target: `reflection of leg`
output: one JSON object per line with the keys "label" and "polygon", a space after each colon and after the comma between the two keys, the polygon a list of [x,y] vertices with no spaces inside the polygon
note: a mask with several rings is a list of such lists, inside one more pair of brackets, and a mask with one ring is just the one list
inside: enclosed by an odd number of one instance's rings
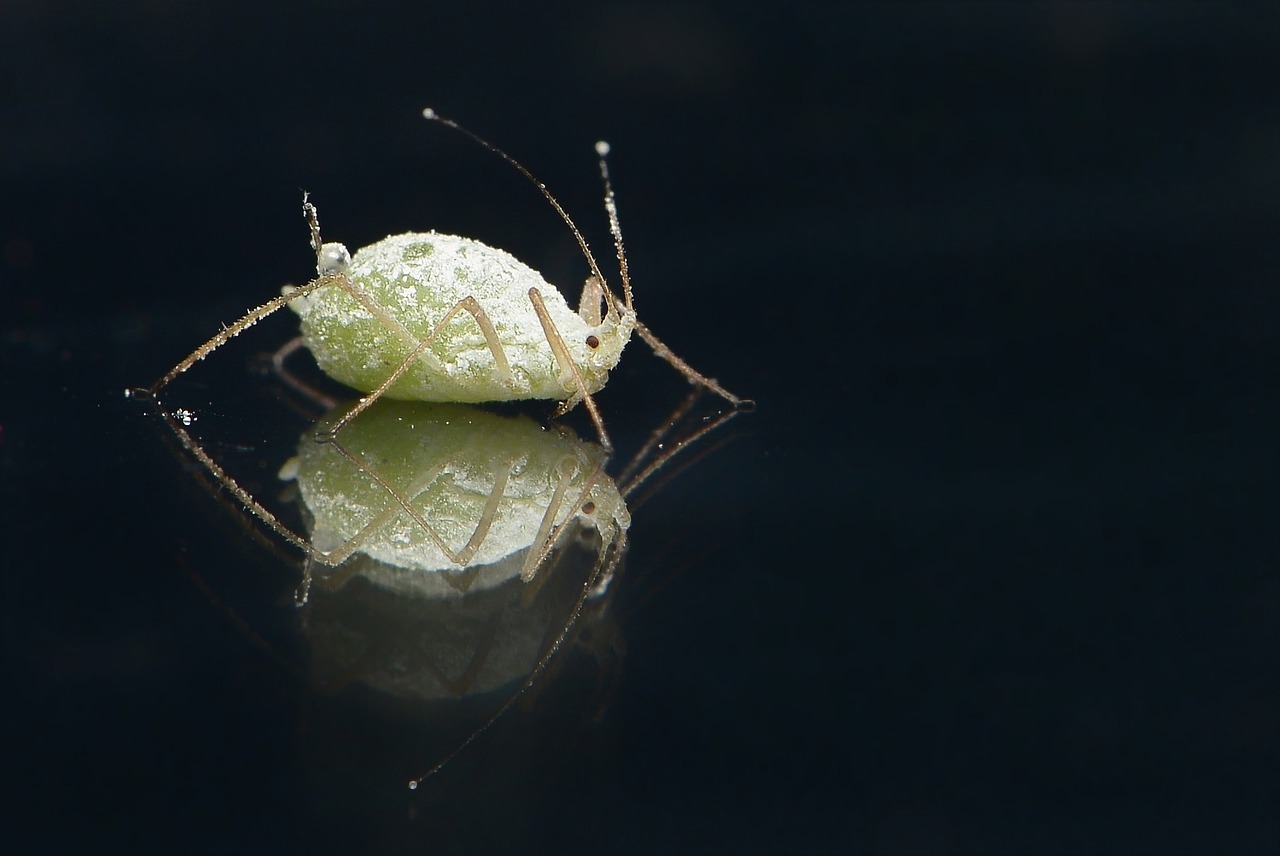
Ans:
{"label": "reflection of leg", "polygon": [[333,442],[334,449],[383,488],[393,501],[377,514],[356,533],[322,558],[327,564],[339,565],[362,547],[369,538],[386,526],[403,511],[453,564],[467,566],[483,544],[494,522],[500,503],[504,499],[511,469],[511,463],[500,470],[476,525],[466,545],[456,551],[447,544],[437,530],[432,527],[413,506],[418,497],[434,485],[446,462],[441,462],[421,475],[417,482],[404,493],[391,484],[369,463],[337,442]]}
{"label": "reflection of leg", "polygon": [[[565,458],[558,464],[559,480],[542,518],[537,534],[532,542],[521,572],[521,579],[528,584],[540,568],[556,539],[552,532],[556,525],[556,519],[563,504],[564,496],[578,468],[576,460],[572,458]],[[559,534],[558,528],[555,534]]]}
{"label": "reflection of leg", "polygon": [[[309,592],[313,580],[324,592],[335,592],[341,590],[361,569],[360,563],[353,562],[335,567],[329,561],[331,554],[321,554],[317,552],[316,557],[308,556],[306,560],[304,582],[305,590]],[[318,574],[314,571],[317,565],[325,565],[327,569]]]}
{"label": "reflection of leg", "polygon": [[[506,609],[502,606],[491,613],[482,629],[474,651],[463,672],[456,678],[449,677],[431,655],[429,649],[423,652],[427,657],[426,668],[444,688],[457,697],[465,696],[471,689],[494,648],[498,631]],[[451,644],[446,644],[446,649],[452,649]],[[448,639],[446,643],[451,643],[456,640]]]}
{"label": "reflection of leg", "polygon": [[414,341],[409,331],[370,298],[358,289],[351,287],[349,293],[392,331],[408,337],[412,346],[409,353],[389,376],[375,389],[359,399],[355,406],[341,417],[329,430],[317,433],[317,441],[330,442],[350,422],[385,394],[429,348],[450,321],[461,312],[465,311],[473,317],[479,327],[494,358],[499,379],[511,389],[513,384],[510,366],[495,329],[487,314],[474,298],[469,296],[456,303],[439,321],[428,336],[419,341]]}
{"label": "reflection of leg", "polygon": [[166,424],[178,439],[182,446],[247,509],[283,538],[296,546],[308,555],[323,561],[323,556],[315,551],[308,540],[298,535],[286,526],[233,478],[204,450],[176,419],[161,406],[158,411]]}
{"label": "reflection of leg", "polygon": [[572,379],[575,394],[561,408],[561,413],[569,409],[576,400],[581,400],[586,407],[596,427],[601,445],[607,450],[612,450],[612,445],[604,426],[602,418],[578,367],[573,361],[566,345],[547,309],[540,293],[536,287],[531,287],[528,293],[545,335],[564,377]]}
{"label": "reflection of leg", "polygon": [[690,441],[680,438],[666,450],[663,455],[654,458],[655,452],[662,447],[669,434],[691,409],[694,403],[707,392],[706,388],[695,385],[689,392],[686,397],[658,427],[652,430],[645,444],[633,457],[615,479],[616,484],[624,491],[629,489],[631,478],[645,462],[652,460],[656,464],[655,469],[665,464],[666,459],[676,453]]}
{"label": "reflection of leg", "polygon": [[579,485],[576,497],[566,504],[565,495],[574,478],[580,474],[585,461],[566,456],[558,465],[559,480],[521,570],[521,576],[526,585],[523,597],[525,604],[531,603],[545,578],[538,576],[538,572],[569,530],[574,517],[583,507],[594,487],[599,484],[604,474],[604,463],[600,461]]}

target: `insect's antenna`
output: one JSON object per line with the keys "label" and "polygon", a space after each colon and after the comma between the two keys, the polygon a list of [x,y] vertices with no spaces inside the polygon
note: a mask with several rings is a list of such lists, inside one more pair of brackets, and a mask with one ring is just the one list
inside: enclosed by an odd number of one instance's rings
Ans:
{"label": "insect's antenna", "polygon": [[610,231],[614,241],[618,261],[626,308],[633,311],[632,292],[629,274],[629,268],[624,248],[614,193],[607,164],[607,157],[612,147],[605,141],[598,141],[595,146],[599,159],[599,166],[605,190],[605,205],[608,216]]}
{"label": "insect's antenna", "polygon": [[317,268],[319,273],[319,262],[322,243],[317,210],[315,206],[309,200],[309,194],[303,190],[303,211],[310,230],[310,244],[317,258]]}
{"label": "insect's antenna", "polygon": [[[430,107],[423,109],[423,115],[427,120],[438,122],[466,136],[484,148],[501,158],[520,172],[528,181],[534,185],[554,209],[572,232],[589,265],[591,272],[602,283],[607,283],[582,233],[559,202],[540,180],[512,156],[468,129],[449,119],[440,115]],[[611,292],[606,285],[605,296],[611,307],[615,309]],[[625,266],[623,278],[626,283]]]}

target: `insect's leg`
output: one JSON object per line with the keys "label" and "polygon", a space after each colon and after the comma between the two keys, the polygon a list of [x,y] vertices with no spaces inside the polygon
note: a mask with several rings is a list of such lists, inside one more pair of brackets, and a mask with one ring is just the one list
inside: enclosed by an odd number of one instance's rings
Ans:
{"label": "insect's leg", "polygon": [[[285,364],[289,357],[305,346],[306,342],[305,337],[299,335],[290,340],[279,348],[272,356],[271,360],[273,372],[283,377],[289,374]],[[300,381],[290,375],[286,381],[292,386]]]}
{"label": "insect's leg", "polygon": [[509,362],[495,328],[487,313],[473,297],[469,296],[460,301],[459,305],[472,315],[482,332],[495,361],[497,372],[501,381],[510,388],[514,389],[514,383]]}
{"label": "insect's leg", "polygon": [[344,278],[325,276],[292,290],[257,307],[229,326],[225,327],[180,362],[149,388],[139,392],[151,398],[157,398],[159,394],[168,384],[223,345],[260,321],[287,305],[290,301]]}
{"label": "insect's leg", "polygon": [[669,363],[690,382],[704,387],[716,393],[739,409],[746,410],[754,409],[755,404],[754,400],[738,397],[717,383],[715,379],[707,377],[694,369],[654,335],[647,326],[636,320],[635,332],[651,347],[655,354]]}
{"label": "insect's leg", "polygon": [[294,374],[287,366],[287,361],[298,351],[306,347],[306,339],[299,334],[281,347],[271,356],[271,371],[287,386],[325,411],[330,410],[338,404],[336,400]]}
{"label": "insect's leg", "polygon": [[[495,328],[486,312],[473,297],[468,296],[454,305],[431,334],[431,338],[438,334],[440,327],[461,309],[466,310],[476,321],[495,360],[495,368],[502,382],[514,390],[510,365]],[[422,344],[410,330],[371,296],[345,277],[340,282],[340,287],[382,324],[399,337],[406,347],[417,350]],[[420,356],[425,351],[418,351]]]}
{"label": "insect's leg", "polygon": [[594,327],[599,326],[603,318],[602,308],[605,290],[600,280],[593,275],[587,278],[584,284],[578,308],[578,313],[589,326]]}
{"label": "insect's leg", "polygon": [[[494,357],[499,375],[508,386],[513,386],[510,366],[495,329],[487,314],[473,297],[469,296],[457,302],[440,320],[426,337],[414,343],[409,353],[396,368],[376,389],[361,397],[353,408],[347,412],[328,430],[317,433],[316,439],[321,442],[329,442],[349,423],[386,393],[415,362],[420,359],[450,321],[460,312],[468,312],[477,322]],[[385,311],[361,291],[343,278],[347,290],[387,326],[394,331],[404,330],[403,325],[388,316]]]}
{"label": "insect's leg", "polygon": [[547,309],[539,290],[535,287],[530,287],[528,294],[541,324],[548,342],[563,372],[573,378],[577,390],[576,394],[585,405],[596,427],[600,443],[606,450],[611,451],[612,445],[597,407],[577,366],[573,361],[566,345]]}

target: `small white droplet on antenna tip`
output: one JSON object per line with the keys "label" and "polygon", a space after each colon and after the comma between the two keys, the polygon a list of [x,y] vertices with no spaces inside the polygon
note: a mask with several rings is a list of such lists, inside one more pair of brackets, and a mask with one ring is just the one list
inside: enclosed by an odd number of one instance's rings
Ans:
{"label": "small white droplet on antenna tip", "polygon": [[430,120],[436,118],[437,116],[436,112],[431,107],[427,107],[423,109],[422,114],[425,118]]}
{"label": "small white droplet on antenna tip", "polygon": [[595,147],[597,154],[601,157],[608,155],[611,149],[611,148],[608,142],[603,140],[596,142]]}

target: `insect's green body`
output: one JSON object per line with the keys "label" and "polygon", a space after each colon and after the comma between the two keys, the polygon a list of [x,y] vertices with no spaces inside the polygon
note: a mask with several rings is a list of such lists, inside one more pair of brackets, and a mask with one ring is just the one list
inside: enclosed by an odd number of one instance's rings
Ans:
{"label": "insect's green body", "polygon": [[[345,276],[352,289],[333,284],[312,291],[288,304],[299,314],[305,342],[326,374],[361,391],[374,391],[459,302],[472,297],[490,319],[510,370],[503,373],[475,316],[457,311],[417,360],[385,393],[388,397],[411,400],[472,403],[525,399],[567,400],[581,393],[572,374],[558,361],[529,296],[530,289],[537,289],[589,394],[603,388],[635,326],[634,312],[608,313],[594,326],[569,307],[560,292],[533,270],[509,254],[475,240],[430,232],[391,236],[358,251],[337,277]],[[358,301],[352,290],[367,297],[368,301]]]}

